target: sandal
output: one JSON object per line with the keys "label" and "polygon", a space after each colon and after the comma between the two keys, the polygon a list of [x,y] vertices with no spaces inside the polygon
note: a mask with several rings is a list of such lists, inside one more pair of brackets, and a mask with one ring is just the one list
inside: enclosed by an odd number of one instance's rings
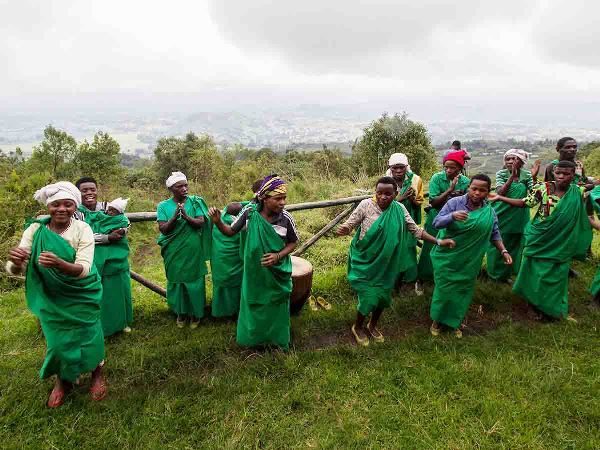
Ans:
{"label": "sandal", "polygon": [[382,343],[386,340],[385,339],[382,333],[375,327],[371,328],[371,323],[370,320],[367,326],[367,329],[369,333],[376,343]]}
{"label": "sandal", "polygon": [[455,337],[460,339],[461,338],[463,337],[462,329],[458,328],[454,330]]}
{"label": "sandal", "polygon": [[190,329],[197,329],[200,323],[200,319],[191,319],[190,322]]}
{"label": "sandal", "polygon": [[441,330],[438,324],[432,323],[430,330],[431,335],[435,337],[439,336]]}
{"label": "sandal", "polygon": [[365,347],[369,345],[369,340],[367,336],[361,337],[358,334],[356,330],[356,326],[354,323],[351,328],[352,333],[358,345],[365,346]]}
{"label": "sandal", "polygon": [[177,317],[176,324],[177,327],[180,328],[184,328],[186,323],[186,320],[183,318]]}
{"label": "sandal", "polygon": [[326,301],[323,297],[320,296],[316,298],[316,301],[319,306],[326,310],[331,310],[332,308],[331,304]]}
{"label": "sandal", "polygon": [[314,296],[311,295],[308,300],[309,308],[313,311],[318,311],[318,309],[319,309]]}
{"label": "sandal", "polygon": [[[92,401],[101,401],[106,397],[107,393],[107,386],[104,377],[100,376],[96,380],[92,381],[92,385],[89,390]],[[98,380],[100,381],[95,381]]]}

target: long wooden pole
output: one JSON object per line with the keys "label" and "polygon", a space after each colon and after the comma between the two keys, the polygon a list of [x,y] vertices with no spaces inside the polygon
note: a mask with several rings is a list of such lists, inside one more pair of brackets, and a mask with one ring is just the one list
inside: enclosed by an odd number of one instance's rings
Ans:
{"label": "long wooden pole", "polygon": [[322,229],[305,242],[297,249],[293,253],[294,256],[300,256],[310,247],[346,217],[355,209],[358,203],[354,203],[339,214],[332,220]]}
{"label": "long wooden pole", "polygon": [[160,295],[166,298],[166,290],[162,287],[149,280],[146,279],[139,274],[130,269],[130,274],[132,279],[133,279],[147,288]]}

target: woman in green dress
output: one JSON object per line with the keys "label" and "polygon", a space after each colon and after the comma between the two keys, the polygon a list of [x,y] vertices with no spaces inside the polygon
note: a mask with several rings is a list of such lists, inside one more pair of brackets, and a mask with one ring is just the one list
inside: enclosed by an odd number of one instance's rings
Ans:
{"label": "woman in green dress", "polygon": [[24,232],[19,246],[10,250],[7,271],[12,274],[25,274],[27,303],[29,308],[39,319],[47,346],[46,356],[40,372],[40,377],[45,378],[56,375],[55,385],[46,404],[53,409],[63,404],[65,396],[83,373],[92,372],[90,393],[93,400],[102,400],[106,395],[106,384],[102,374],[104,354],[104,339],[100,317],[100,304],[102,296],[102,283],[93,263],[94,253],[94,237],[89,225],[72,217],[81,201],[81,194],[75,186],[68,182],[58,182],[36,191],[34,198],[48,207],[49,218],[34,220]]}
{"label": "woman in green dress", "polygon": [[554,166],[553,175],[555,182],[539,183],[525,199],[513,199],[502,196],[495,196],[494,200],[502,201],[516,207],[538,207],[536,214],[525,230],[525,236],[521,266],[512,290],[522,297],[543,317],[550,319],[565,318],[568,314],[568,284],[569,266],[574,258],[584,259],[592,239],[592,233],[583,196],[585,187],[574,184],[573,179],[575,175],[576,165],[570,161],[560,161]]}
{"label": "woman in green dress", "polygon": [[191,329],[197,328],[200,320],[203,316],[206,299],[205,278],[207,271],[206,261],[210,260],[212,236],[210,223],[208,219],[208,208],[203,198],[188,193],[188,184],[186,176],[180,172],[173,172],[166,182],[167,188],[172,192],[172,197],[159,203],[157,210],[157,218],[160,235],[157,241],[161,249],[167,280],[167,303],[177,317],[176,323],[178,328],[183,328],[189,317]]}
{"label": "woman in green dress", "polygon": [[[596,304],[600,306],[600,266],[596,273],[590,289],[594,300]],[[600,186],[596,186],[590,193],[590,201],[592,205],[593,209],[598,217],[600,217]],[[593,213],[589,216],[591,225],[596,230],[600,230],[600,220],[594,217]]]}
{"label": "woman in green dress", "polygon": [[[487,264],[487,273],[490,278],[496,281],[509,282],[513,274],[517,274],[520,266],[523,235],[526,226],[530,219],[529,208],[517,208],[502,202],[495,202],[492,206],[496,212],[503,241],[513,260],[512,266],[507,266],[494,246],[490,246],[486,256]],[[519,149],[509,149],[504,156],[504,168],[496,173],[496,193],[511,198],[522,199],[532,190],[540,165],[540,160],[536,161],[531,172],[523,168],[529,157],[529,153]]]}
{"label": "woman in green dress", "polygon": [[237,344],[249,347],[274,345],[287,351],[290,341],[290,296],[292,288],[292,267],[290,255],[299,240],[294,221],[291,215],[284,210],[287,194],[287,185],[279,176],[271,175],[265,178],[257,194],[258,202],[249,204],[237,218],[229,226],[221,220],[221,212],[212,206],[209,213],[213,222],[224,235],[232,236],[245,229],[246,235],[243,246],[243,270],[240,308],[237,325]]}
{"label": "woman in green dress", "polygon": [[456,337],[462,337],[461,325],[472,301],[476,279],[480,271],[483,258],[490,242],[494,245],[507,265],[512,264],[512,258],[504,246],[499,230],[496,213],[486,200],[491,188],[491,180],[487,175],[479,174],[471,178],[467,194],[452,199],[447,202],[433,221],[433,226],[441,230],[437,237],[445,239],[452,239],[457,243],[454,248],[435,247],[431,254],[435,284],[430,313],[432,321],[431,332],[434,336],[438,335],[442,325],[454,330]]}
{"label": "woman in green dress", "polygon": [[[435,237],[437,236],[438,230],[433,226],[433,222],[438,213],[448,200],[465,194],[469,184],[469,178],[461,174],[463,168],[465,163],[465,151],[453,151],[446,154],[443,160],[443,171],[437,173],[433,175],[429,183],[429,201],[430,207],[428,211],[424,228],[426,232]],[[422,294],[421,281],[428,281],[433,279],[433,269],[430,254],[433,247],[432,243],[425,242],[421,251],[418,264],[418,276],[419,282],[416,288]]]}

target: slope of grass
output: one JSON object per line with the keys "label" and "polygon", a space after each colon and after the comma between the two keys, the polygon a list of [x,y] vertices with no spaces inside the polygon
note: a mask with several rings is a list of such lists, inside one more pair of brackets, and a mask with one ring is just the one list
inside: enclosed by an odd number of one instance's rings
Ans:
{"label": "slope of grass", "polygon": [[[383,317],[382,330],[388,338],[384,344],[361,348],[354,346],[347,330],[355,315],[355,299],[345,279],[345,258],[349,239],[326,238],[305,255],[315,266],[314,293],[325,296],[334,306],[333,311],[304,311],[292,320],[293,344],[291,351],[258,353],[235,346],[235,323],[205,319],[198,330],[177,329],[163,299],[135,284],[134,289],[135,324],[132,335],[117,335],[107,340],[106,372],[109,380],[109,397],[101,403],[91,403],[87,394],[88,376],[61,408],[51,411],[44,404],[52,383],[36,378],[44,353],[44,342],[33,316],[27,311],[22,288],[2,295],[0,307],[0,438],[3,448],[468,448],[556,448],[591,449],[600,448],[600,365],[598,357],[600,311],[591,307],[586,290],[599,260],[576,264],[583,277],[570,282],[571,309],[579,323],[540,324],[529,320],[507,286],[480,280],[464,337],[461,341],[448,334],[435,339],[429,336],[427,315],[430,292],[420,298],[409,292],[396,296],[393,306]],[[134,269],[163,284],[164,276],[152,225],[137,226],[131,236]],[[327,221],[329,212],[313,211],[296,216],[305,234],[309,224]],[[476,311],[482,305],[483,316]]]}

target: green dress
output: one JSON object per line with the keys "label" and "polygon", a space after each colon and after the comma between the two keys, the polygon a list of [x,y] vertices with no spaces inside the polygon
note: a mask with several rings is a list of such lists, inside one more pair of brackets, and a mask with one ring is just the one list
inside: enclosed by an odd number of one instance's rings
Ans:
{"label": "green dress", "polygon": [[263,267],[260,262],[264,254],[278,252],[286,246],[284,239],[277,234],[273,227],[259,212],[259,205],[251,204],[249,210],[243,256],[243,274],[240,307],[237,325],[237,343],[242,346],[252,347],[267,345],[275,345],[285,350],[289,349],[290,335],[290,296],[292,289],[292,264],[290,255],[283,258],[276,264],[270,267]]}
{"label": "green dress", "polygon": [[483,258],[488,246],[494,223],[494,213],[492,207],[487,203],[480,208],[469,212],[468,218],[465,222],[454,221],[445,229],[440,230],[439,239],[453,239],[456,244],[455,248],[442,247],[436,246],[431,253],[435,284],[430,311],[431,319],[452,328],[459,327],[465,316],[472,301],[476,279],[480,271]]}
{"label": "green dress", "polygon": [[[433,280],[433,268],[430,255],[433,247],[433,243],[424,242],[419,259],[418,266],[418,278],[421,280]],[[443,171],[433,175],[429,183],[429,199],[437,197],[449,189],[451,182]],[[436,237],[439,231],[433,226],[433,222],[439,211],[438,209],[431,207],[427,214],[424,228],[427,233]],[[459,180],[455,188],[459,195],[466,193],[470,182],[469,178],[463,175],[459,175]]]}
{"label": "green dress", "polygon": [[[217,227],[213,227],[211,266],[213,291],[212,306],[212,315],[215,317],[229,317],[237,315],[240,307],[241,289],[243,274],[243,262],[240,250],[241,234],[239,233],[233,236],[225,236]],[[235,216],[228,214],[225,209],[221,215],[221,220],[229,226],[232,222]],[[249,203],[245,202],[241,204],[246,205]]]}
{"label": "green dress", "polygon": [[[177,218],[174,230],[166,235],[161,234],[157,241],[161,249],[167,281],[167,302],[171,310],[178,315],[188,315],[198,319],[203,317],[206,298],[205,285],[205,276],[207,272],[206,261],[210,260],[212,238],[211,225],[208,215],[208,208],[202,197],[190,195],[186,199],[184,206],[186,212],[191,218],[205,217],[205,224],[199,229],[194,228],[182,217]],[[166,221],[171,219],[177,207],[176,202],[171,198],[160,203],[157,208],[157,221]]]}
{"label": "green dress", "polygon": [[[503,202],[497,201],[493,205],[497,215],[500,232],[505,246],[513,260],[513,266],[505,265],[502,256],[491,243],[486,256],[487,264],[487,272],[490,278],[499,281],[506,281],[514,274],[519,273],[524,232],[526,226],[530,219],[530,211],[528,207],[522,208],[511,206]],[[505,196],[514,199],[523,199],[533,187],[533,179],[530,171],[521,169],[518,181],[512,183]],[[496,173],[496,188],[503,186],[512,174],[508,169],[502,169]]]}
{"label": "green dress", "polygon": [[[573,183],[569,189],[555,205],[549,215],[545,217],[538,213],[526,228],[521,268],[512,290],[549,316],[557,318],[565,317],[568,313],[568,272],[572,259],[584,257],[592,239],[591,227],[586,212],[581,189]],[[544,208],[543,204],[538,208]]]}
{"label": "green dress", "polygon": [[411,261],[406,254],[406,248],[407,242],[405,228],[405,219],[403,210],[398,202],[394,201],[382,213],[366,232],[361,240],[359,227],[351,243],[348,260],[348,279],[351,286],[358,293],[358,312],[365,316],[380,308],[390,307],[391,301],[391,292],[399,275],[409,267]]}
{"label": "green dress", "polygon": [[[410,262],[408,267],[400,276],[402,281],[408,283],[415,282],[417,278],[417,240],[406,228],[406,254],[408,257]],[[422,209],[421,205],[414,205],[410,199],[406,199],[401,202],[406,208],[410,215],[417,225],[420,225],[422,220]],[[414,173],[408,171],[399,190],[399,195],[403,195],[407,189],[411,187]]]}
{"label": "green dress", "polygon": [[41,225],[35,232],[26,273],[26,295],[28,307],[40,321],[47,347],[45,359],[40,372],[40,377],[45,378],[56,374],[61,380],[75,382],[82,373],[93,371],[104,358],[104,339],[100,317],[100,305],[102,297],[102,284],[96,268],[93,264],[89,274],[83,278],[78,278],[66,275],[53,268],[45,268],[37,263],[40,253],[46,251],[51,252],[68,262],[73,263],[76,257],[76,252],[66,240],[46,227],[50,219],[37,220]]}
{"label": "green dress", "polygon": [[[596,186],[590,193],[590,200],[592,203],[596,213],[600,218],[600,186]],[[590,290],[593,296],[597,296],[600,292],[600,267],[598,267],[597,271],[593,280]]]}
{"label": "green dress", "polygon": [[[122,239],[108,244],[96,244],[94,255],[94,263],[102,279],[103,293],[101,305],[101,318],[104,336],[107,337],[121,331],[133,323],[133,310],[131,290],[130,268],[128,259],[129,255],[129,245],[126,235]],[[84,214],[85,220],[96,234],[108,234],[117,229],[129,227],[129,221],[122,213],[112,217],[101,211],[91,211],[80,205],[80,209]]]}

